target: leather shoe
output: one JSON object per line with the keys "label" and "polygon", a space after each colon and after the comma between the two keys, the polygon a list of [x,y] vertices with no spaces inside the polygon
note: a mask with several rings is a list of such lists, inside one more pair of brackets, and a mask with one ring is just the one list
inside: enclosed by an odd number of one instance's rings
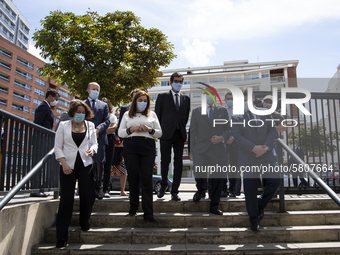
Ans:
{"label": "leather shoe", "polygon": [[200,201],[201,197],[201,193],[198,191],[194,194],[193,199],[193,201],[196,202]]}
{"label": "leather shoe", "polygon": [[165,189],[167,189],[165,187],[161,187],[157,195],[158,198],[162,198],[163,197],[165,193]]}
{"label": "leather shoe", "polygon": [[30,197],[47,197],[48,195],[43,192],[39,192],[37,193],[32,193],[31,192]]}
{"label": "leather shoe", "polygon": [[67,244],[67,240],[58,240],[56,246],[56,248],[62,248],[66,246]]}
{"label": "leather shoe", "polygon": [[228,197],[228,192],[222,191],[221,192],[221,197]]}
{"label": "leather shoe", "polygon": [[236,197],[235,193],[230,193],[229,197]]}
{"label": "leather shoe", "polygon": [[210,210],[210,213],[217,215],[223,215],[223,211],[222,211],[218,209],[214,209]]}
{"label": "leather shoe", "polygon": [[170,200],[177,201],[181,201],[181,198],[177,195],[179,194],[172,194],[172,199]]}
{"label": "leather shoe", "polygon": [[153,218],[147,218],[143,220],[146,222],[151,223],[156,223],[157,221]]}
{"label": "leather shoe", "polygon": [[206,196],[206,191],[202,191],[201,194],[201,198],[205,198]]}
{"label": "leather shoe", "polygon": [[259,230],[260,226],[259,228],[259,224],[256,220],[255,222],[251,223],[251,230],[255,231]]}
{"label": "leather shoe", "polygon": [[260,220],[264,217],[264,208],[263,208],[259,206],[258,209],[258,216]]}
{"label": "leather shoe", "polygon": [[103,194],[102,196],[101,192],[96,190],[95,193],[95,197],[99,200],[103,199]]}

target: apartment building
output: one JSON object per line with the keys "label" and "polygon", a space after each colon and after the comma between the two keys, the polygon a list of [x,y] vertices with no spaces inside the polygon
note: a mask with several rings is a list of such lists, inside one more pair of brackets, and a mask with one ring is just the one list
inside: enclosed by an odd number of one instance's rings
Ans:
{"label": "apartment building", "polygon": [[[202,90],[197,87],[203,87],[200,82],[206,83],[214,86],[222,100],[227,92],[226,85],[231,84],[241,88],[246,87],[252,87],[254,91],[271,91],[273,87],[279,88],[286,87],[297,87],[296,70],[298,64],[298,60],[279,61],[251,63],[247,60],[241,60],[237,61],[226,61],[222,65],[191,68],[191,67],[186,68],[162,70],[162,76],[158,77],[159,84],[148,91],[153,101],[151,105],[153,109],[159,93],[162,93],[170,90],[170,77],[172,73],[177,72],[183,74],[184,78],[183,86],[181,92],[188,95],[191,99],[191,109],[193,109],[201,104],[201,100]],[[190,172],[190,163],[188,149],[188,145],[185,144],[183,155],[183,163],[184,167],[182,177],[189,180],[193,178],[192,170]],[[156,163],[160,166],[160,154],[156,158]],[[171,162],[169,173],[172,174],[173,167]],[[186,128],[189,130],[190,122],[190,117]]]}
{"label": "apartment building", "polygon": [[60,96],[57,106],[54,107],[53,111],[55,118],[55,124],[58,122],[60,115],[68,109],[71,100],[73,99],[67,86],[61,86],[60,84],[56,84],[54,80],[49,78],[45,78],[40,75],[39,69],[45,65],[45,62],[36,57],[0,36],[0,108],[11,113],[33,122],[36,107],[45,99],[46,92],[51,88],[55,89],[59,92]]}
{"label": "apartment building", "polygon": [[14,4],[11,0],[0,0],[0,35],[7,40],[23,49],[27,51],[29,47],[29,43],[31,27],[30,23],[28,21]]}

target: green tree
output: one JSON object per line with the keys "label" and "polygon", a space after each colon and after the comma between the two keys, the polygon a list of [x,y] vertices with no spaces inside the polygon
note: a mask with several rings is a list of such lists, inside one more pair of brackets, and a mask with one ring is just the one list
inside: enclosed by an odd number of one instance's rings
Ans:
{"label": "green tree", "polygon": [[61,84],[66,84],[73,94],[79,94],[83,100],[87,95],[86,90],[89,82],[94,81],[101,85],[101,95],[108,98],[116,105],[130,100],[129,93],[135,88],[146,90],[157,83],[158,70],[162,66],[167,67],[175,56],[173,52],[174,46],[167,41],[167,36],[155,28],[146,29],[140,25],[140,19],[129,11],[124,12],[118,11],[101,16],[95,12],[89,11],[84,15],[76,15],[70,12],[53,11],[41,21],[42,28],[34,33],[35,47],[41,49],[41,56],[50,62],[40,70],[44,76],[49,76]]}

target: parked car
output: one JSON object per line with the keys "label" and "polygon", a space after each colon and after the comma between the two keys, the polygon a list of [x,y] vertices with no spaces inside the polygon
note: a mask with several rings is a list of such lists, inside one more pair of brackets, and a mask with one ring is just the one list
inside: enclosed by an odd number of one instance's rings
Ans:
{"label": "parked car", "polygon": [[[109,187],[110,191],[113,190],[119,190],[121,189],[120,182],[120,176],[111,176],[110,178],[110,182]],[[161,176],[154,175],[152,176],[153,186],[153,191],[157,194],[161,187]],[[172,182],[168,177],[168,187],[166,191],[170,192],[172,188]],[[129,190],[129,185],[127,180],[125,190]]]}

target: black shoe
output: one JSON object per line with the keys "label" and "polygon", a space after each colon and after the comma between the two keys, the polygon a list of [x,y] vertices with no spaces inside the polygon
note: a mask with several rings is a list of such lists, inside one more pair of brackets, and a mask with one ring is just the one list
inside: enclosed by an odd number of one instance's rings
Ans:
{"label": "black shoe", "polygon": [[161,187],[157,195],[158,198],[162,198],[163,197],[165,193],[166,187]]}
{"label": "black shoe", "polygon": [[223,215],[223,211],[222,211],[218,209],[214,209],[210,210],[210,213],[217,215]]}
{"label": "black shoe", "polygon": [[264,208],[263,208],[259,206],[258,209],[258,215],[260,221],[264,216]]}
{"label": "black shoe", "polygon": [[146,222],[153,223],[154,223],[158,222],[153,218],[147,218],[143,220]]}
{"label": "black shoe", "polygon": [[236,194],[234,193],[230,193],[229,197],[236,197]]}
{"label": "black shoe", "polygon": [[201,197],[201,193],[198,191],[194,194],[193,199],[193,201],[196,202],[200,201]]}
{"label": "black shoe", "polygon": [[201,198],[205,198],[206,196],[206,191],[202,191],[201,194]]}
{"label": "black shoe", "polygon": [[228,192],[222,191],[221,192],[221,197],[228,197]]}
{"label": "black shoe", "polygon": [[103,194],[102,196],[101,192],[96,190],[95,193],[95,198],[97,198],[99,200],[103,199]]}
{"label": "black shoe", "polygon": [[66,247],[67,243],[67,240],[58,240],[57,245],[56,243],[56,248],[61,248]]}
{"label": "black shoe", "polygon": [[47,197],[48,195],[43,192],[38,192],[40,193],[32,193],[31,192],[30,197]]}
{"label": "black shoe", "polygon": [[88,231],[90,229],[90,225],[86,225],[88,226],[81,226],[82,231]]}
{"label": "black shoe", "polygon": [[170,200],[177,201],[181,201],[181,198],[177,195],[179,194],[172,194],[172,199]]}
{"label": "black shoe", "polygon": [[255,222],[251,223],[251,230],[255,231],[259,230],[260,226],[259,228],[259,224],[256,220]]}

